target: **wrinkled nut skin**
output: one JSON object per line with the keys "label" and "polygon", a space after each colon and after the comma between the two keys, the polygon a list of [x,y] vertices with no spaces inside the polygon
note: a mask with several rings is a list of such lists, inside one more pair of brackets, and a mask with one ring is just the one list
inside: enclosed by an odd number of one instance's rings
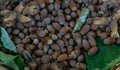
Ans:
{"label": "wrinkled nut skin", "polygon": [[58,62],[63,61],[67,59],[68,59],[68,55],[66,54],[62,54],[58,56],[57,60]]}
{"label": "wrinkled nut skin", "polygon": [[92,37],[89,36],[88,39],[89,42],[92,47],[96,46],[96,40]]}
{"label": "wrinkled nut skin", "polygon": [[105,39],[104,40],[104,44],[111,44],[115,43],[115,39],[110,37],[109,37]]}
{"label": "wrinkled nut skin", "polygon": [[88,55],[92,56],[96,54],[98,52],[98,48],[97,47],[93,47],[89,49],[88,54]]}
{"label": "wrinkled nut skin", "polygon": [[88,51],[90,49],[90,45],[88,41],[84,39],[83,38],[82,45],[85,51]]}

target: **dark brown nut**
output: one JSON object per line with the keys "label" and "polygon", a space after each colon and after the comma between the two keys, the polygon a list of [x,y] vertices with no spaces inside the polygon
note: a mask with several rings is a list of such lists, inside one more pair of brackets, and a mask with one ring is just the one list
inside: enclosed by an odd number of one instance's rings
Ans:
{"label": "dark brown nut", "polygon": [[42,8],[44,8],[46,5],[44,0],[37,0],[38,5]]}
{"label": "dark brown nut", "polygon": [[41,15],[37,14],[34,16],[35,20],[39,21],[40,20],[40,16]]}
{"label": "dark brown nut", "polygon": [[68,46],[67,49],[67,53],[69,54],[73,51],[73,47],[72,46]]}
{"label": "dark brown nut", "polygon": [[10,27],[6,29],[8,33],[11,33],[12,32],[12,28]]}
{"label": "dark brown nut", "polygon": [[16,26],[19,30],[23,30],[24,29],[24,25],[20,22],[18,22],[15,24]]}
{"label": "dark brown nut", "polygon": [[74,11],[73,13],[72,11],[71,16],[73,19],[76,18],[77,15]]}
{"label": "dark brown nut", "polygon": [[49,49],[48,52],[49,55],[52,55],[53,51],[52,49]]}
{"label": "dark brown nut", "polygon": [[74,21],[70,21],[69,25],[71,26],[69,27],[74,27],[75,26],[75,22]]}
{"label": "dark brown nut", "polygon": [[20,31],[17,29],[15,29],[11,32],[15,35],[19,34]]}
{"label": "dark brown nut", "polygon": [[37,66],[41,65],[41,59],[39,58],[35,58],[35,62],[37,65]]}
{"label": "dark brown nut", "polygon": [[42,20],[46,17],[48,16],[48,12],[47,9],[42,9],[41,13],[40,14],[41,20]]}
{"label": "dark brown nut", "polygon": [[60,51],[55,51],[52,53],[52,57],[55,59],[60,55]]}
{"label": "dark brown nut", "polygon": [[88,51],[90,49],[90,45],[88,41],[84,39],[83,38],[82,45],[85,51]]}
{"label": "dark brown nut", "polygon": [[33,55],[40,57],[38,56],[43,56],[44,54],[45,53],[41,50],[35,50],[33,54],[35,54]]}
{"label": "dark brown nut", "polygon": [[53,40],[49,37],[45,37],[44,39],[46,44],[51,45],[53,42]]}
{"label": "dark brown nut", "polygon": [[21,43],[21,39],[17,37],[14,37],[13,40],[15,44],[17,44]]}
{"label": "dark brown nut", "polygon": [[23,44],[29,43],[30,41],[30,39],[28,38],[23,38],[22,41]]}
{"label": "dark brown nut", "polygon": [[76,3],[75,2],[71,2],[69,6],[72,11],[76,11],[77,9]]}
{"label": "dark brown nut", "polygon": [[33,41],[33,44],[38,44],[39,43],[39,39],[35,38]]}
{"label": "dark brown nut", "polygon": [[65,16],[67,21],[70,21],[72,19],[70,15],[67,15]]}
{"label": "dark brown nut", "polygon": [[85,58],[84,55],[79,55],[77,59],[78,62],[80,62],[84,61]]}
{"label": "dark brown nut", "polygon": [[75,44],[73,39],[71,37],[69,40],[69,45],[74,46]]}
{"label": "dark brown nut", "polygon": [[23,33],[27,35],[29,32],[27,28],[24,28]]}
{"label": "dark brown nut", "polygon": [[38,65],[34,62],[28,62],[27,66],[28,64],[28,66],[31,70],[35,70],[37,66]]}
{"label": "dark brown nut", "polygon": [[66,48],[62,48],[61,51],[62,53],[66,53],[67,51],[67,49]]}
{"label": "dark brown nut", "polygon": [[88,8],[92,13],[95,9],[94,5],[89,5]]}
{"label": "dark brown nut", "polygon": [[117,44],[120,44],[120,39],[119,37],[116,41]]}
{"label": "dark brown nut", "polygon": [[67,32],[69,28],[66,26],[65,26],[61,28],[59,32],[61,35],[65,35]]}
{"label": "dark brown nut", "polygon": [[97,47],[93,47],[89,49],[88,54],[88,55],[92,56],[96,54],[98,52],[98,48]]}
{"label": "dark brown nut", "polygon": [[68,7],[66,10],[65,8],[65,14],[67,14],[67,15],[71,13],[71,11]]}
{"label": "dark brown nut", "polygon": [[96,33],[93,31],[89,31],[87,34],[88,38],[89,36],[93,37],[96,37]]}
{"label": "dark brown nut", "polygon": [[100,36],[100,37],[105,39],[106,38],[110,35],[110,32],[102,32]]}
{"label": "dark brown nut", "polygon": [[42,27],[42,22],[38,22],[37,25],[37,27]]}
{"label": "dark brown nut", "polygon": [[88,24],[92,24],[93,22],[93,18],[88,18],[86,22]]}
{"label": "dark brown nut", "polygon": [[58,38],[58,36],[54,34],[51,34],[51,38],[54,40],[57,40]]}
{"label": "dark brown nut", "polygon": [[80,16],[81,10],[77,10],[76,14],[77,12],[77,16]]}
{"label": "dark brown nut", "polygon": [[115,39],[110,37],[109,37],[105,39],[104,40],[104,44],[111,44],[115,43]]}
{"label": "dark brown nut", "polygon": [[54,7],[55,5],[55,10],[59,10],[61,6],[60,5],[60,1],[59,0],[55,0]]}
{"label": "dark brown nut", "polygon": [[38,47],[40,49],[44,48],[43,47],[43,43],[41,42],[39,42]]}
{"label": "dark brown nut", "polygon": [[48,31],[52,32],[56,32],[55,31],[51,25],[47,25],[47,27]]}
{"label": "dark brown nut", "polygon": [[48,52],[49,48],[49,46],[45,44],[43,47],[43,50],[46,54]]}
{"label": "dark brown nut", "polygon": [[90,26],[86,24],[86,25],[83,26],[80,31],[81,34],[84,35],[90,30]]}
{"label": "dark brown nut", "polygon": [[53,44],[52,46],[51,44],[51,49],[56,50],[54,51],[60,50],[60,48],[57,44]]}
{"label": "dark brown nut", "polygon": [[53,22],[52,25],[54,28],[55,29],[59,31],[61,28],[60,24],[59,24],[55,22]]}
{"label": "dark brown nut", "polygon": [[37,31],[36,29],[36,34],[40,37],[44,37],[46,35],[45,31],[38,29]]}
{"label": "dark brown nut", "polygon": [[77,44],[77,45],[81,45],[82,39],[80,34],[78,33],[74,33],[73,36],[74,39]]}
{"label": "dark brown nut", "polygon": [[66,33],[64,37],[67,39],[69,39],[71,37],[69,33]]}
{"label": "dark brown nut", "polygon": [[47,63],[50,62],[51,58],[50,56],[46,54],[47,55],[43,55],[41,59],[42,64],[43,63]]}
{"label": "dark brown nut", "polygon": [[57,17],[57,22],[58,20],[59,24],[64,25],[65,23],[65,19],[64,14],[60,13],[59,13]]}
{"label": "dark brown nut", "polygon": [[56,41],[56,43],[61,47],[59,48],[64,48],[65,45],[63,41],[59,39],[59,40]]}
{"label": "dark brown nut", "polygon": [[44,18],[42,22],[44,25],[50,24],[51,22],[51,18],[47,17],[48,18]]}
{"label": "dark brown nut", "polygon": [[98,26],[94,24],[91,24],[90,27],[90,29],[95,31],[96,30],[98,29]]}
{"label": "dark brown nut", "polygon": [[53,11],[54,9],[54,5],[52,4],[51,3],[48,7],[49,12],[50,11]]}
{"label": "dark brown nut", "polygon": [[88,39],[89,42],[92,47],[96,46],[97,44],[96,45],[96,40],[92,37],[89,36]]}
{"label": "dark brown nut", "polygon": [[18,36],[19,38],[23,39],[25,37],[24,33],[19,33]]}
{"label": "dark brown nut", "polygon": [[70,65],[73,67],[75,67],[77,62],[75,61],[77,60],[72,60],[74,59],[70,60]]}
{"label": "dark brown nut", "polygon": [[17,52],[22,55],[23,55],[24,50],[25,51],[23,47],[17,46]]}
{"label": "dark brown nut", "polygon": [[67,60],[68,59],[68,55],[66,54],[62,54],[58,56],[57,60],[58,62]]}
{"label": "dark brown nut", "polygon": [[65,46],[68,46],[69,44],[68,40],[64,38],[62,38],[63,43],[64,41]]}
{"label": "dark brown nut", "polygon": [[96,32],[96,33],[99,38],[101,34],[101,30],[99,28]]}

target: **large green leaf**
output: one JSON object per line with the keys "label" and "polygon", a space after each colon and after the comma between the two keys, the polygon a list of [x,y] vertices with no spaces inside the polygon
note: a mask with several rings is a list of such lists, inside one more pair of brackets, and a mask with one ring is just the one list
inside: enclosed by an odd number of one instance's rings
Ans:
{"label": "large green leaf", "polygon": [[86,58],[86,62],[88,70],[107,70],[112,67],[120,61],[120,46],[115,44],[107,45],[104,44],[102,39],[98,38],[96,39],[97,43],[97,47],[99,48],[99,51],[96,55],[92,56],[87,55],[87,53],[85,53]]}
{"label": "large green leaf", "polygon": [[79,30],[80,30],[80,29],[83,24],[83,22],[84,24],[89,13],[89,8],[88,10],[85,6],[83,9],[82,7],[82,11],[78,20],[76,24],[75,25],[74,30],[73,28],[73,33]]}
{"label": "large green leaf", "polygon": [[11,40],[8,34],[4,28],[0,27],[1,33],[1,41],[2,43],[4,48],[9,49],[11,51],[16,52],[16,47],[12,41]]}
{"label": "large green leaf", "polygon": [[16,55],[16,56],[6,54],[0,51],[0,64],[3,65],[4,65],[13,69],[14,70],[24,70],[24,66],[26,65],[24,65],[22,57],[20,55]]}

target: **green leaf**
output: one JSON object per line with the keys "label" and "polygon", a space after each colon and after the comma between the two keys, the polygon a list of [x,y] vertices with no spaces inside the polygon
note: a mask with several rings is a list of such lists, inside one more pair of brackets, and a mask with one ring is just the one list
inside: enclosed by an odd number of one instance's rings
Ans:
{"label": "green leaf", "polygon": [[21,56],[19,55],[18,55],[15,60],[15,62],[19,67],[20,70],[24,70],[25,64],[24,65],[23,60]]}
{"label": "green leaf", "polygon": [[107,70],[114,66],[115,65],[119,62],[120,62],[120,46],[115,44],[107,45],[103,43],[103,39],[98,38],[96,39],[97,43],[97,47],[99,48],[99,51],[96,55],[92,56],[87,55],[87,53],[85,53],[86,58],[86,62],[88,70]]}
{"label": "green leaf", "polygon": [[74,28],[72,33],[76,32],[76,31],[80,30],[81,26],[83,25],[83,22],[84,24],[89,13],[89,8],[88,10],[85,6],[83,9],[82,7],[82,11],[78,20]]}
{"label": "green leaf", "polygon": [[9,49],[11,51],[16,52],[16,47],[12,41],[11,40],[8,34],[4,28],[0,27],[1,33],[1,41],[2,43],[4,48]]}
{"label": "green leaf", "polygon": [[0,64],[3,65],[7,66],[13,69],[14,70],[24,70],[25,64],[24,65],[23,60],[21,56],[20,55],[16,55],[16,56],[6,54],[0,51]]}
{"label": "green leaf", "polygon": [[5,54],[4,53],[0,51],[0,61],[5,62],[3,63],[7,63],[12,61],[17,57],[15,56]]}
{"label": "green leaf", "polygon": [[5,64],[8,68],[9,67],[14,70],[20,70],[17,64],[13,61],[10,62]]}

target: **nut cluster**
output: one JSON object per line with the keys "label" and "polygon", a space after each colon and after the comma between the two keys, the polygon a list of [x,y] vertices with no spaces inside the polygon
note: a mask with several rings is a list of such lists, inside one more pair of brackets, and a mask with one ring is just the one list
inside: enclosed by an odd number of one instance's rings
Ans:
{"label": "nut cluster", "polygon": [[[69,70],[85,70],[86,68],[85,61],[85,57],[83,53],[86,52],[91,56],[95,55],[98,51],[97,44],[95,38],[100,37],[104,39],[104,43],[106,44],[110,44],[115,43],[120,44],[120,38],[116,39],[111,37],[110,33],[111,29],[109,25],[107,23],[109,22],[107,16],[112,16],[111,14],[113,11],[109,9],[109,7],[105,6],[109,4],[108,3],[101,0],[60,0],[32,0],[22,0],[17,3],[20,3],[16,5],[16,2],[14,8],[11,6],[7,5],[5,9],[1,11],[2,16],[3,14],[2,20],[3,18],[2,22],[7,31],[14,42],[17,48],[18,53],[22,55],[25,60],[27,65],[24,70],[50,70],[48,69],[57,70],[64,70],[62,69]],[[90,11],[90,13],[87,18],[80,31],[78,31],[72,34],[72,31],[81,13],[82,6],[83,6],[87,7]],[[102,18],[97,18],[100,17]]]}

